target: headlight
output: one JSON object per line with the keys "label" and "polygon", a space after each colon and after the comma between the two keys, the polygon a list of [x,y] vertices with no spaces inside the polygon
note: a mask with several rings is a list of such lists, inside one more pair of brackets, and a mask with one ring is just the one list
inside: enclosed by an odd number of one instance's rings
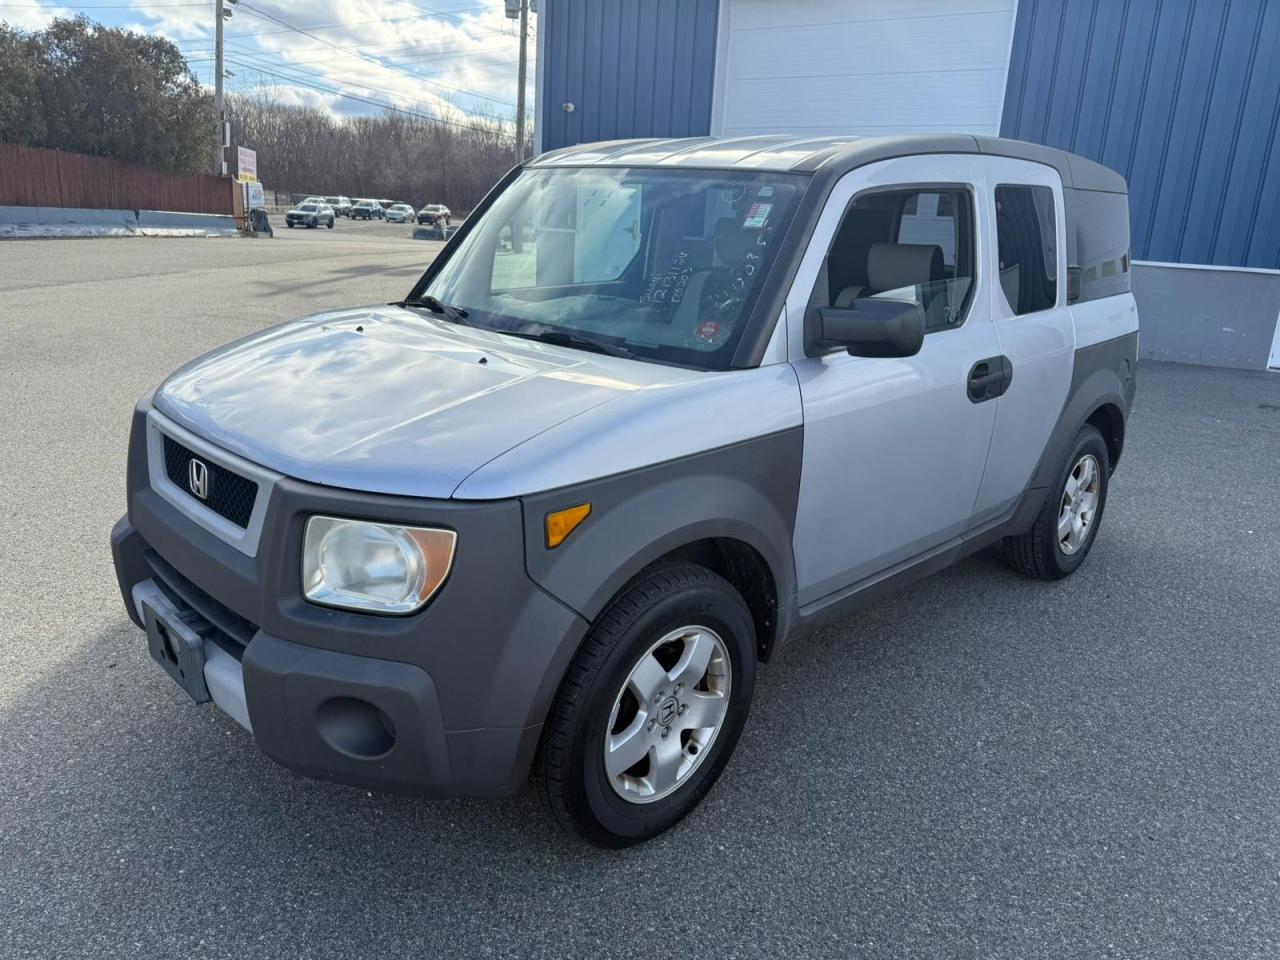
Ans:
{"label": "headlight", "polygon": [[450,571],[457,535],[449,530],[385,524],[314,515],[307,522],[303,543],[302,572],[303,590],[307,600],[327,606],[383,614],[406,614],[419,609],[436,591]]}

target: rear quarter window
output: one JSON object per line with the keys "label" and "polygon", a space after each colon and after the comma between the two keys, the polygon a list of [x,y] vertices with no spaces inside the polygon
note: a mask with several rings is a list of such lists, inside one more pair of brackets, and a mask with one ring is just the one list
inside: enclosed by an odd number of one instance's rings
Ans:
{"label": "rear quarter window", "polygon": [[1072,275],[1069,287],[1069,302],[1083,302],[1130,292],[1129,212],[1127,195],[1069,188],[1064,191],[1068,244],[1068,264]]}

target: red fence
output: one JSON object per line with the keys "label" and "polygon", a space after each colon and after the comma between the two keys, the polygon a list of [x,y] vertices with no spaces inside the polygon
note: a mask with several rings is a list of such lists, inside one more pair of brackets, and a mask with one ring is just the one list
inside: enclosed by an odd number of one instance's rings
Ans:
{"label": "red fence", "polygon": [[49,149],[0,144],[0,206],[38,206],[101,209],[154,210],[233,215],[233,181],[203,174],[179,175],[157,172],[144,167],[115,160]]}

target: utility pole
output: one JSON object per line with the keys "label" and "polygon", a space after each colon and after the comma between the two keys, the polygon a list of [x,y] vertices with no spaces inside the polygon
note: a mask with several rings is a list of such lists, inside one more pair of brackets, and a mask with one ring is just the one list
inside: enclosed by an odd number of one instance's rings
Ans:
{"label": "utility pole", "polygon": [[224,81],[223,42],[225,12],[224,11],[224,0],[216,0],[215,27],[215,108],[217,119],[217,145],[214,157],[213,170],[214,176],[222,176],[225,159]]}
{"label": "utility pole", "polygon": [[519,48],[515,159],[518,165],[525,159],[525,96],[527,69],[528,24],[529,0],[520,0],[520,43]]}

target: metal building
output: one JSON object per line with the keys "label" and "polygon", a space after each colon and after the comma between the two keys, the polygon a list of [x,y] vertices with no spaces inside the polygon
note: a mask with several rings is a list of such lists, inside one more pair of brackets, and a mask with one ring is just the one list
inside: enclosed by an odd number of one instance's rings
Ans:
{"label": "metal building", "polygon": [[803,135],[939,131],[997,134],[1050,144],[1097,160],[1123,173],[1130,183],[1134,290],[1142,309],[1142,354],[1149,358],[1251,368],[1280,367],[1280,61],[1280,0],[664,0],[540,0],[536,134],[541,150],[595,140],[652,136],[737,136],[768,132]]}

